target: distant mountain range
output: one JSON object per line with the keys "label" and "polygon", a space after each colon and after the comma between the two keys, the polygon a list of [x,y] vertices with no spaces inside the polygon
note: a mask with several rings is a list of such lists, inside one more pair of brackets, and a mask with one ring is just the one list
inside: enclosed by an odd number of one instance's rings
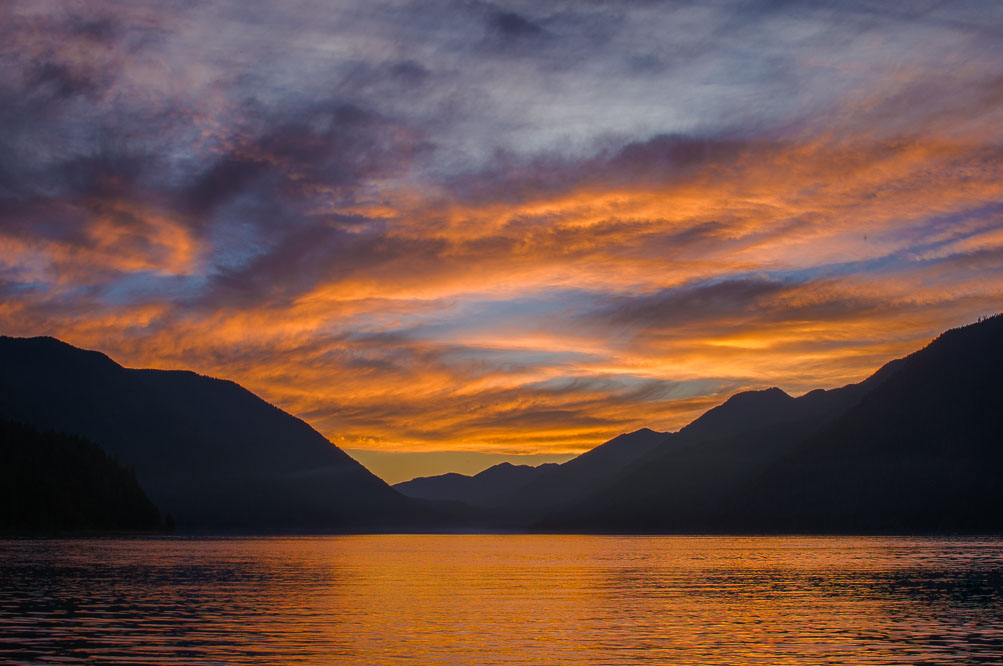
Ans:
{"label": "distant mountain range", "polygon": [[[674,445],[657,449],[638,459],[626,473],[608,479],[585,500],[539,519],[537,529],[605,531],[719,532],[1003,532],[1003,315],[973,325],[946,332],[925,348],[890,364],[862,383],[831,391],[814,391],[798,399],[784,398],[776,390],[738,395],[679,432]],[[746,413],[758,412],[754,426],[729,433],[700,423],[721,414],[739,399],[750,404]]]}
{"label": "distant mountain range", "polygon": [[307,425],[232,383],[185,372],[124,369],[100,353],[80,350],[50,338],[0,338],[0,417],[88,437],[101,445],[118,461],[135,469],[136,478],[160,510],[174,514],[180,528],[282,530],[506,528],[572,532],[857,532],[1003,532],[1003,315],[944,333],[924,349],[886,365],[864,382],[795,398],[776,388],[739,393],[673,434],[644,429],[620,436],[568,462],[535,467],[500,464],[473,476],[454,474],[420,478],[389,487]]}
{"label": "distant mountain range", "polygon": [[[632,478],[635,466],[642,460],[646,465],[653,459],[668,456],[678,463],[695,452],[709,452],[715,442],[736,437],[747,437],[758,430],[793,420],[824,417],[831,411],[846,408],[887,375],[890,370],[884,370],[866,382],[833,391],[815,391],[799,398],[793,398],[778,388],[738,393],[724,403],[710,410],[677,433],[657,432],[646,428],[619,436],[565,463],[534,467],[526,466],[498,465],[473,476],[453,474],[421,478],[394,485],[405,495],[433,500],[449,500],[492,509],[499,515],[530,524],[587,503],[599,490],[618,480]],[[737,464],[750,464],[752,450],[734,459]],[[757,455],[766,454],[765,448],[760,448]]]}
{"label": "distant mountain range", "polygon": [[[777,388],[739,393],[674,434],[646,430],[623,435],[575,459],[533,475],[525,472],[511,478],[510,493],[492,489],[491,510],[537,530],[612,532],[1003,532],[1003,316],[946,332],[921,351],[887,364],[864,382],[829,391],[817,390],[795,399]],[[436,499],[437,478],[422,479],[423,497]],[[478,505],[484,500],[454,493],[450,499]],[[397,484],[406,495],[414,491],[409,484]],[[455,488],[464,486],[460,479],[452,479]],[[472,488],[478,477],[469,477]]]}
{"label": "distant mountain range", "polygon": [[520,489],[542,474],[558,466],[555,462],[537,466],[519,465],[503,462],[472,476],[455,473],[450,473],[429,477],[420,477],[392,486],[405,495],[413,498],[440,501],[451,501],[462,502],[474,507],[493,507],[500,504],[516,489]]}
{"label": "distant mountain range", "polygon": [[454,474],[420,478],[394,485],[396,489],[408,496],[432,500],[448,500],[462,502],[471,506],[493,509],[491,515],[516,523],[529,523],[535,517],[586,498],[596,485],[621,473],[628,465],[666,440],[670,434],[644,429],[632,433],[621,435],[573,459],[561,464],[550,463],[536,467],[502,463],[473,476]]}

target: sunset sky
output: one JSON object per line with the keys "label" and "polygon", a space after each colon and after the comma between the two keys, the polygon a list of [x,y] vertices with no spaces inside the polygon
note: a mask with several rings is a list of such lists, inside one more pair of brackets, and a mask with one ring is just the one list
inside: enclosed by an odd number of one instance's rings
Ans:
{"label": "sunset sky", "polygon": [[637,427],[674,430],[738,390],[778,386],[793,395],[861,380],[886,362],[922,346],[942,330],[1003,309],[1003,2],[475,2],[414,0],[139,2],[15,0],[0,6],[0,333],[20,336],[51,335],[135,367],[184,368],[235,381],[307,422],[389,481],[448,471],[474,472],[496,462],[562,460]]}

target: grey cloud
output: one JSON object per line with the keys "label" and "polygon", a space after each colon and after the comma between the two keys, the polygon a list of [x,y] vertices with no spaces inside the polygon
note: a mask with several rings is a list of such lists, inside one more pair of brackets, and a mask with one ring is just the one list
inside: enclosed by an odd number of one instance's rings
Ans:
{"label": "grey cloud", "polygon": [[498,10],[491,13],[488,18],[487,24],[490,31],[507,39],[519,39],[539,37],[545,34],[544,29],[515,12]]}
{"label": "grey cloud", "polygon": [[659,291],[653,294],[631,297],[619,297],[599,310],[596,315],[613,323],[646,329],[680,327],[698,321],[710,321],[719,322],[756,312],[763,305],[763,301],[784,293],[789,287],[782,282],[758,279],[728,280],[710,284],[701,284]]}
{"label": "grey cloud", "polygon": [[643,141],[629,142],[624,145],[599,146],[591,157],[577,159],[545,154],[526,159],[511,155],[499,155],[491,167],[481,171],[466,173],[446,181],[446,185],[454,196],[473,203],[502,200],[514,203],[536,197],[559,194],[583,185],[622,186],[647,186],[672,183],[693,174],[697,169],[723,165],[745,153],[756,151],[764,155],[781,147],[763,140],[726,135],[714,136],[671,135],[658,135]]}
{"label": "grey cloud", "polygon": [[109,88],[114,77],[110,72],[72,66],[68,63],[49,62],[35,63],[29,67],[26,76],[28,80],[28,94],[33,95],[39,94],[52,98],[67,98],[79,95],[95,98]]}
{"label": "grey cloud", "polygon": [[[315,283],[412,255],[420,265],[433,265],[447,248],[441,240],[406,241],[386,238],[380,222],[339,212],[371,194],[372,182],[390,179],[444,188],[448,197],[466,202],[516,202],[592,184],[630,187],[672,182],[752,154],[768,155],[782,140],[765,141],[761,116],[782,128],[802,116],[801,101],[816,110],[850,85],[838,76],[839,59],[861,28],[895,24],[889,52],[907,64],[924,61],[909,39],[919,27],[974,32],[970,40],[950,43],[961,54],[970,43],[996,49],[983,34],[1002,21],[991,5],[976,3],[892,10],[886,3],[743,3],[739,6],[698,3],[413,3],[361,6],[342,15],[323,3],[265,5],[225,2],[182,5],[183,22],[155,3],[136,3],[116,14],[114,4],[93,3],[86,12],[60,12],[9,21],[0,31],[14,47],[1,51],[0,96],[0,223],[7,232],[87,242],[81,227],[100,199],[114,197],[155,203],[213,243],[205,303],[269,293],[289,297]],[[472,256],[517,251],[532,223],[514,218],[502,234],[478,239],[458,248]],[[178,75],[161,89],[140,87],[144,67],[161,59]],[[650,242],[686,245],[710,237],[720,222],[702,222],[701,226]],[[775,74],[797,60],[809,42],[812,55],[833,65]],[[775,79],[767,99],[746,97],[744,90],[764,90],[767,73]],[[891,109],[917,105],[926,89],[912,91]],[[559,229],[550,240],[557,243],[577,232]],[[566,150],[559,141],[569,137],[580,141]],[[365,233],[343,233],[348,226],[365,228]],[[144,59],[123,57],[144,49]],[[595,234],[623,223],[612,220]],[[506,59],[509,46],[521,57]],[[684,126],[693,117],[706,125]]]}
{"label": "grey cloud", "polygon": [[731,328],[747,330],[750,325],[765,326],[786,322],[808,321],[837,323],[842,320],[909,310],[914,304],[907,302],[894,302],[869,296],[858,296],[835,288],[837,283],[822,277],[809,280],[777,279],[747,277],[704,283],[697,283],[641,295],[598,295],[591,310],[576,316],[583,323],[621,332],[629,336],[672,335],[690,336],[705,326],[708,333],[720,333]]}
{"label": "grey cloud", "polygon": [[425,81],[430,74],[428,70],[418,62],[413,60],[404,60],[392,64],[389,68],[389,70],[393,77],[410,85],[418,85]]}
{"label": "grey cloud", "polygon": [[237,269],[219,271],[212,276],[208,292],[201,300],[201,304],[210,307],[237,303],[264,305],[276,299],[286,301],[324,281],[339,281],[361,273],[380,274],[389,265],[404,259],[411,265],[432,266],[447,247],[444,240],[433,238],[395,238],[376,233],[357,233],[320,225],[304,224],[281,231],[270,250]]}

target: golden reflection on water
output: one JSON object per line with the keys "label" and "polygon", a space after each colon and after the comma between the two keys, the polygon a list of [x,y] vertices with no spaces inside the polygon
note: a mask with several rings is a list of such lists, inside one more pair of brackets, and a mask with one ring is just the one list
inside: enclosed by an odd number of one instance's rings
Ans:
{"label": "golden reflection on water", "polygon": [[508,535],[385,535],[248,539],[52,540],[0,541],[0,661],[99,660],[203,663],[236,662],[385,663],[611,663],[734,664],[1003,663],[1003,542],[997,539],[636,537]]}

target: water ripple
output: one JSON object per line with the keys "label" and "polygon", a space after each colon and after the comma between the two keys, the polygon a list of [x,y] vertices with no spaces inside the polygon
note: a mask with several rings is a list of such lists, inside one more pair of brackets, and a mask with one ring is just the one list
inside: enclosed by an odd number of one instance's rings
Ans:
{"label": "water ripple", "polygon": [[17,663],[105,661],[144,663],[415,663],[930,664],[1003,664],[1003,542],[996,539],[640,537],[486,535],[391,535],[246,539],[0,540],[0,661]]}

